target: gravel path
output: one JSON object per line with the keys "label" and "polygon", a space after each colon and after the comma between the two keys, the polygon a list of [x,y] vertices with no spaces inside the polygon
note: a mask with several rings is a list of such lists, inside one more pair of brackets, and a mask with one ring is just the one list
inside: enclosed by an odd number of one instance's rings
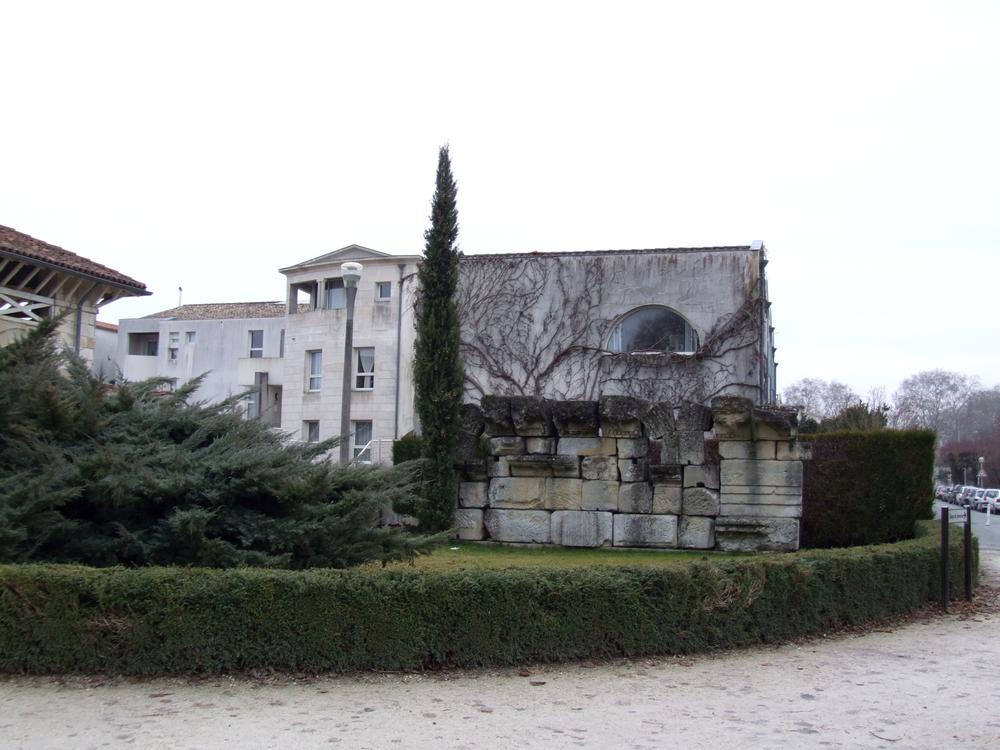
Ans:
{"label": "gravel path", "polygon": [[[0,745],[4,748],[359,748],[719,748],[907,748],[1000,748],[1000,614],[993,610],[925,618],[895,629],[687,659],[662,659],[503,670],[252,681],[235,679],[129,681],[86,678],[0,678]],[[1000,585],[1000,552],[984,554],[984,582]]]}

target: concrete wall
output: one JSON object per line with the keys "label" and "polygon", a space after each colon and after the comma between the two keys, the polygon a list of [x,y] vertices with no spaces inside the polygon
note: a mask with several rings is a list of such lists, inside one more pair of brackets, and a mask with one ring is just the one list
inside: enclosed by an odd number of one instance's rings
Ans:
{"label": "concrete wall", "polygon": [[115,381],[121,377],[121,365],[118,356],[118,332],[95,325],[95,341],[94,358],[92,364],[92,369],[95,374],[107,381]]}

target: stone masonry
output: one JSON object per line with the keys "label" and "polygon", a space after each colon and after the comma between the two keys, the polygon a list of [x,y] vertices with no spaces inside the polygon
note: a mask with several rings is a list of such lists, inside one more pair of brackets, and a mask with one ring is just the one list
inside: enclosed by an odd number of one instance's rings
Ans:
{"label": "stone masonry", "polygon": [[802,450],[796,440],[797,416],[795,410],[755,407],[749,399],[731,396],[714,398],[711,409],[698,404],[651,403],[625,396],[607,396],[598,401],[549,401],[541,398],[486,396],[478,406],[463,406],[463,434],[459,452],[462,476],[455,519],[460,539],[586,547],[601,546],[738,550],[797,550],[801,512]]}

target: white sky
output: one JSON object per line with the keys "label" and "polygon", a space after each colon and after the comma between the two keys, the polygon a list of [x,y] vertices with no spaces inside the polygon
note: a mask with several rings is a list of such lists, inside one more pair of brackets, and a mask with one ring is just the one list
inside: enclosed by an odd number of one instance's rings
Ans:
{"label": "white sky", "polygon": [[994,2],[730,3],[691,2],[293,3],[0,2],[0,79],[5,103],[0,120],[0,222],[93,259],[147,283],[154,296],[109,304],[101,319],[135,317],[175,306],[180,285],[186,302],[281,299],[285,287],[276,269],[354,242],[389,252],[421,252],[439,145],[449,142],[459,189],[460,243],[465,253],[720,245],[765,240],[779,359],[779,389],[804,376],[843,380],[862,393],[874,385],[889,389],[919,370],[941,368],[977,375],[989,386],[1000,382],[1000,5]]}

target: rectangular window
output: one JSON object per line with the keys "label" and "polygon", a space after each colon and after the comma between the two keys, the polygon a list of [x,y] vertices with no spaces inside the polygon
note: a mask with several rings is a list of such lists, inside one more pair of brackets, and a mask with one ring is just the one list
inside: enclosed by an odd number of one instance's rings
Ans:
{"label": "rectangular window", "polygon": [[179,341],[179,332],[171,331],[168,336],[168,359],[171,361],[176,361],[178,357]]}
{"label": "rectangular window", "polygon": [[307,387],[307,391],[319,391],[322,386],[322,350],[306,351],[307,359],[307,370],[308,374]]}
{"label": "rectangular window", "polygon": [[158,352],[158,333],[128,333],[128,354],[142,356],[157,356]]}
{"label": "rectangular window", "polygon": [[280,329],[279,352],[279,357],[284,358],[285,342],[285,329]]}
{"label": "rectangular window", "polygon": [[187,331],[185,334],[187,344],[194,344],[196,341],[196,331]]}
{"label": "rectangular window", "polygon": [[372,438],[372,421],[357,421],[353,423],[353,456],[354,460],[365,463],[371,463],[371,449],[370,445]]}
{"label": "rectangular window", "polygon": [[303,421],[303,438],[305,441],[310,443],[319,442],[319,421],[311,420]]}
{"label": "rectangular window", "polygon": [[346,307],[346,293],[342,278],[332,278],[326,280],[326,298],[325,305],[327,309],[342,309]]}
{"label": "rectangular window", "polygon": [[376,302],[382,302],[389,301],[391,298],[392,282],[376,282],[375,286],[376,294]]}
{"label": "rectangular window", "polygon": [[249,330],[249,358],[263,358],[263,342],[264,334],[263,330]]}
{"label": "rectangular window", "polygon": [[371,347],[355,349],[355,363],[356,367],[355,378],[355,389],[360,390],[372,390],[374,386],[374,348]]}

